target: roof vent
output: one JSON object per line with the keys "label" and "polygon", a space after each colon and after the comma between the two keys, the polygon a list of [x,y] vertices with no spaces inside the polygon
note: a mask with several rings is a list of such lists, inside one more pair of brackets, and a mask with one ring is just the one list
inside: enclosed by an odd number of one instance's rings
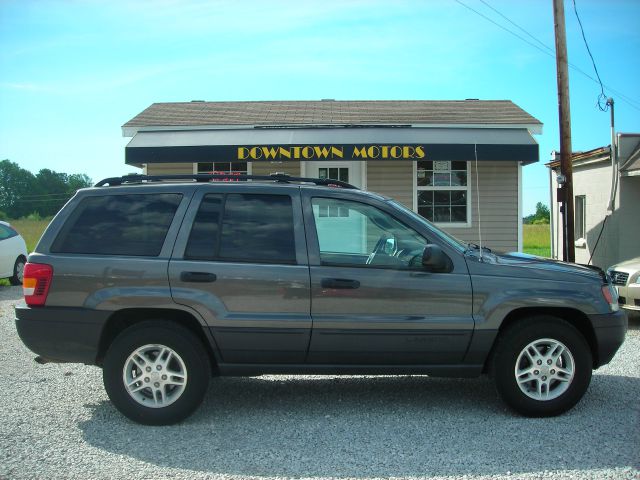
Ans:
{"label": "roof vent", "polygon": [[479,101],[479,99],[477,98],[467,98],[464,100],[469,101]]}
{"label": "roof vent", "polygon": [[203,103],[206,101],[202,100],[191,100],[191,103]]}

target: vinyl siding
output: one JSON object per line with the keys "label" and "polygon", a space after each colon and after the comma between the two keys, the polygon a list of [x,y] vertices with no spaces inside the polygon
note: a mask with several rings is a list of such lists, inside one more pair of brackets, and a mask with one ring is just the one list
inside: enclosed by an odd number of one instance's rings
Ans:
{"label": "vinyl siding", "polygon": [[[483,245],[498,251],[516,251],[518,247],[518,162],[478,162],[478,175],[480,193],[482,236]],[[380,161],[372,162],[367,165],[367,190],[378,192],[395,199],[412,209],[414,204],[413,191],[413,162]],[[476,190],[475,166],[472,161],[469,165],[469,193],[471,200],[471,227],[452,227],[440,226],[444,230],[458,238],[468,242],[479,243],[478,224],[478,200]]]}
{"label": "vinyl siding", "polygon": [[146,165],[146,175],[160,175],[183,174],[193,174],[193,163],[159,163],[155,164],[151,163]]}
{"label": "vinyl siding", "polygon": [[269,175],[278,172],[285,173],[291,176],[300,176],[300,162],[284,162],[280,163],[262,162],[252,162],[252,175]]}

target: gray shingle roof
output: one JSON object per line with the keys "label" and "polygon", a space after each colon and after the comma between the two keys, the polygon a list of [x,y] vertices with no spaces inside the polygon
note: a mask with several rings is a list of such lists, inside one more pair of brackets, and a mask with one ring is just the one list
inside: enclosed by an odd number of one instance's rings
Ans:
{"label": "gray shingle roof", "polygon": [[123,127],[174,126],[256,125],[261,126],[290,125],[361,125],[464,124],[511,124],[538,125],[542,123],[509,100],[407,101],[335,101],[262,101],[240,102],[201,102],[155,103],[126,123]]}

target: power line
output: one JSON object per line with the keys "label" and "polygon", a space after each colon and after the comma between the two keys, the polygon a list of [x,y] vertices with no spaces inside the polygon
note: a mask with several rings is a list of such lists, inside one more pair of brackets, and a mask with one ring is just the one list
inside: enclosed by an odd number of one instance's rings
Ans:
{"label": "power line", "polygon": [[[583,40],[590,58],[596,75],[601,88],[601,92],[598,97],[597,104],[598,108],[602,111],[608,111],[608,106],[606,102],[606,96],[604,93],[604,87],[602,82],[593,57],[586,38],[581,20],[578,13],[576,4],[576,0],[573,0],[573,5],[575,14],[579,24]],[[602,104],[603,100],[605,102],[605,106],[603,108]]]}
{"label": "power line", "polygon": [[555,51],[550,47],[516,23],[503,14],[484,0],[480,0],[481,4],[482,3],[499,15],[520,30],[547,50],[548,50],[555,55]]}
{"label": "power line", "polygon": [[[503,14],[483,0],[479,0],[492,10],[522,31],[527,35],[532,38],[544,48],[534,44],[520,35],[502,25],[475,9],[466,4],[460,0],[454,0],[455,2],[516,37],[548,56],[555,59],[555,50],[550,47],[523,28],[511,20]],[[612,88],[605,85],[609,91],[614,93],[623,101],[636,110],[640,111],[640,102],[639,102]],[[576,65],[569,62],[569,67],[581,74],[585,77],[599,84],[603,85],[600,80],[593,77]]]}

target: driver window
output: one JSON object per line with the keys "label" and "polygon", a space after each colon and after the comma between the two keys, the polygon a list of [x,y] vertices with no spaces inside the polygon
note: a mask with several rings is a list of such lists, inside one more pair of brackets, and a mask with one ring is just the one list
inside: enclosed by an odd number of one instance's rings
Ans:
{"label": "driver window", "polygon": [[[396,268],[403,269],[421,267],[421,255],[427,241],[412,229],[406,226],[387,213],[369,205],[358,202],[326,198],[313,198],[312,203],[315,223],[319,244],[321,265],[343,265],[382,268]],[[337,211],[345,213],[339,216],[328,216],[323,213],[328,211]]]}

